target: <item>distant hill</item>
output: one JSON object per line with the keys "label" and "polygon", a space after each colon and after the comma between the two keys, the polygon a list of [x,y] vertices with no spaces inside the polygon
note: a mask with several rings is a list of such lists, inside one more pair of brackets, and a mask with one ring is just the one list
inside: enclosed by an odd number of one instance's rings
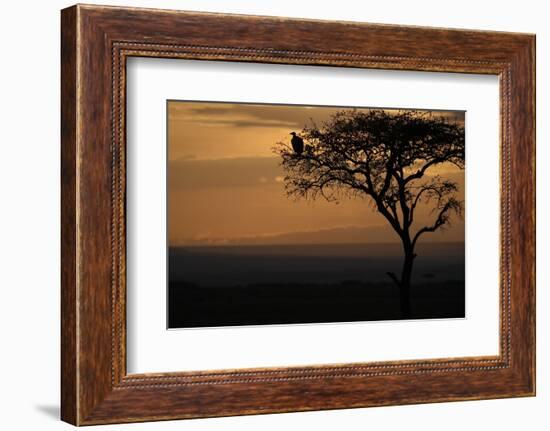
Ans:
{"label": "distant hill", "polygon": [[[184,246],[209,246],[224,245],[228,246],[255,245],[291,245],[324,244],[343,244],[400,243],[399,238],[390,226],[361,227],[357,226],[343,227],[313,231],[294,232],[270,235],[225,239],[211,239],[187,240],[182,244],[177,244]],[[448,231],[440,231],[433,233],[426,234],[422,237],[421,242],[464,242],[464,233],[462,229],[453,229]]]}

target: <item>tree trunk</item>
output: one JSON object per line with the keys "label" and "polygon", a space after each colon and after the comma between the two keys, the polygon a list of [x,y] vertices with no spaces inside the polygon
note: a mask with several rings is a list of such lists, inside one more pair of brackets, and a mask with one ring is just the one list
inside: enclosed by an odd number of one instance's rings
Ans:
{"label": "tree trunk", "polygon": [[416,257],[411,241],[406,237],[402,239],[403,243],[404,257],[400,280],[393,272],[387,272],[388,276],[392,279],[399,288],[400,300],[401,317],[407,319],[412,317],[411,308],[411,279],[414,260]]}
{"label": "tree trunk", "polygon": [[406,247],[403,264],[400,282],[399,284],[400,294],[400,302],[402,318],[406,319],[411,317],[411,297],[410,293],[411,289],[411,278],[414,259],[416,256],[410,247]]}

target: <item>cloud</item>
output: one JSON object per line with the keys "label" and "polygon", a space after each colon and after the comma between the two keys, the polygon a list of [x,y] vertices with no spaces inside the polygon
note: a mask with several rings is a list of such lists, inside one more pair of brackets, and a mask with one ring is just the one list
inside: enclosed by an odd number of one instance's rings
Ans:
{"label": "cloud", "polygon": [[212,118],[214,119],[187,120],[196,125],[219,126],[226,127],[245,128],[249,127],[260,128],[281,128],[294,129],[301,128],[300,124],[295,122],[267,121],[259,121],[239,119],[226,120]]}
{"label": "cloud", "polygon": [[[223,127],[248,128],[279,128],[300,130],[314,119],[318,124],[327,121],[334,112],[344,109],[354,109],[350,107],[333,107],[290,105],[228,103],[222,102],[190,102],[185,101],[179,102],[174,101],[169,104],[169,121],[192,123],[197,126],[204,125]],[[452,121],[464,122],[464,111],[443,111],[424,109],[418,111],[430,112],[436,116],[443,116]],[[356,108],[366,110],[375,108]]]}
{"label": "cloud", "polygon": [[181,156],[180,155],[179,160],[194,160],[196,159],[196,155],[192,154],[185,154]]}
{"label": "cloud", "polygon": [[279,159],[275,157],[244,157],[240,158],[230,158],[211,160],[190,160],[182,157],[169,162],[168,181],[170,189],[189,189],[223,187],[264,186],[273,185],[279,183],[277,178],[281,178],[283,174],[282,169],[279,165]]}
{"label": "cloud", "polygon": [[169,106],[169,121],[192,123],[199,125],[209,125],[241,128],[248,127],[271,128],[300,129],[309,122],[313,110],[318,112],[316,116],[327,117],[329,112],[334,110],[323,108],[314,108],[301,106],[255,104],[197,102],[171,102]]}

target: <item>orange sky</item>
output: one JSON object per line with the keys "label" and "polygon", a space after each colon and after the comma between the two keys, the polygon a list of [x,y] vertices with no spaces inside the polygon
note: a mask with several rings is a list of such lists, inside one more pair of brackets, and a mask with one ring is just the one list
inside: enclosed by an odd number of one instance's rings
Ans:
{"label": "orange sky", "polygon": [[[272,105],[169,101],[168,106],[168,224],[170,245],[195,245],[359,242],[397,242],[397,235],[388,228],[385,219],[371,209],[368,198],[342,201],[338,204],[318,200],[314,202],[297,201],[286,196],[283,183],[284,171],[278,166],[279,160],[271,150],[277,141],[289,142],[291,130],[298,132],[313,119],[317,124],[325,121],[336,111],[343,108],[287,105]],[[464,223],[456,218],[455,225],[443,233],[433,234],[431,240],[464,241]],[[437,173],[451,178],[459,183],[463,200],[464,186],[464,171],[446,166],[438,169]],[[464,121],[464,112],[438,112],[460,121]],[[426,222],[429,208],[423,208],[418,214],[418,223]]]}

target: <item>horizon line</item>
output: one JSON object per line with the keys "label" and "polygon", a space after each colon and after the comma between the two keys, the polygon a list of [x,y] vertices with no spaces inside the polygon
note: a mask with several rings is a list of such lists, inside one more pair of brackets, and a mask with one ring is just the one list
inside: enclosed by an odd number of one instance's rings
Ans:
{"label": "horizon line", "polygon": [[[402,244],[398,242],[343,242],[341,243],[288,243],[256,244],[185,244],[168,244],[167,248],[177,248],[212,247],[249,247],[290,246],[294,247],[299,246],[323,246],[354,245],[361,245],[365,246],[376,245],[396,245],[401,246]],[[428,241],[420,244],[465,244],[465,241]]]}

